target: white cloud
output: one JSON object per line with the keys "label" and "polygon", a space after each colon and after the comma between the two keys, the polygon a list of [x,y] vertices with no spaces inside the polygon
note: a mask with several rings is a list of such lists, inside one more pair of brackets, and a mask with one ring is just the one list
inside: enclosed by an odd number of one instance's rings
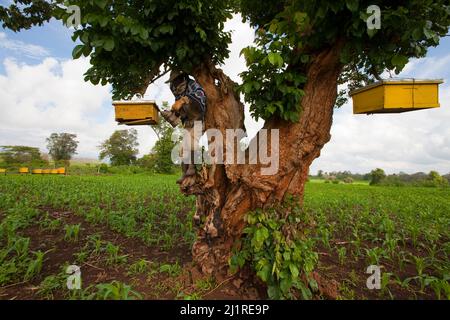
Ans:
{"label": "white cloud", "polygon": [[[403,171],[410,172],[438,170],[442,173],[450,173],[450,129],[448,125],[450,118],[450,84],[440,85],[440,96],[441,108],[417,111],[399,114],[373,115],[369,116],[352,114],[352,106],[351,102],[343,106],[341,110],[335,111],[334,124],[331,131],[332,139],[324,148],[319,159],[314,162],[311,169],[313,173],[320,169],[327,171],[338,171],[349,170],[362,173],[380,167],[391,173]],[[421,59],[413,59],[399,76],[403,78],[432,79],[449,77],[450,54],[438,57],[428,57]]]}
{"label": "white cloud", "polygon": [[[225,73],[234,81],[238,83],[243,83],[239,75],[242,72],[246,70],[245,58],[240,55],[241,50],[246,47],[251,45],[253,43],[255,36],[254,29],[252,29],[248,23],[242,23],[242,18],[240,14],[237,14],[225,24],[225,31],[232,31],[232,43],[230,46],[230,57],[225,62],[223,69]],[[246,105],[245,112],[245,125],[249,139],[253,138],[263,126],[264,122],[263,120],[255,121],[250,114],[248,105]]]}
{"label": "white cloud", "polygon": [[46,57],[50,55],[49,51],[45,48],[37,45],[29,44],[23,42],[18,40],[9,39],[6,33],[0,32],[0,48],[12,51],[16,54],[22,54],[29,58],[37,59],[41,59],[42,57]]}
{"label": "white cloud", "polygon": [[414,59],[409,63],[407,65],[400,75],[401,77],[405,77],[407,78],[412,77],[422,79],[427,79],[431,78],[433,79],[444,78],[449,75],[449,70],[448,66],[450,65],[450,54],[440,57],[428,57],[420,59]]}
{"label": "white cloud", "polygon": [[331,133],[333,138],[324,148],[320,158],[315,161],[311,169],[313,173],[320,169],[327,171],[338,171],[349,170],[362,173],[367,172],[377,167],[381,167],[390,173],[403,171],[410,172],[438,170],[442,173],[450,173],[450,128],[448,124],[450,117],[450,86],[441,87],[440,99],[442,108],[398,114],[373,115],[369,116],[363,115],[353,115],[350,103],[335,112],[334,123]]}
{"label": "white cloud", "polygon": [[[89,66],[87,59],[60,61],[53,58],[42,58],[47,55],[46,51],[33,50],[26,44],[17,41],[13,44],[0,32],[0,40],[7,39],[9,44],[0,43],[0,47],[10,49],[14,52],[41,52],[40,64],[29,65],[10,59],[4,60],[5,74],[0,76],[0,145],[9,144],[20,144],[40,147],[45,151],[45,139],[51,132],[69,132],[77,134],[80,141],[79,155],[83,157],[96,157],[99,153],[97,147],[101,141],[109,137],[114,130],[127,128],[116,126],[111,101],[110,87],[94,86],[83,81],[83,74]],[[353,115],[350,103],[335,112],[332,139],[323,149],[321,157],[313,163],[312,172],[322,169],[326,171],[349,170],[356,172],[367,172],[377,167],[381,167],[390,172],[404,171],[408,172],[437,170],[443,173],[450,172],[450,85],[441,86],[441,108],[394,115],[375,115],[371,116]],[[239,56],[241,49],[251,44],[254,38],[254,31],[246,24],[242,24],[240,16],[236,16],[226,24],[227,30],[233,30],[233,40],[230,57],[221,68],[236,82],[240,82],[239,73],[245,70],[245,59]],[[401,76],[421,78],[445,78],[449,73],[450,55],[440,57],[412,61]],[[165,81],[167,76],[155,83],[148,90],[144,98],[155,100],[161,105],[164,100],[172,103],[174,99]],[[139,133],[140,155],[148,152],[156,139],[151,127],[136,127]],[[256,122],[250,117],[247,105],[246,112],[246,126],[250,136],[255,135],[264,122]]]}
{"label": "white cloud", "polygon": [[[78,152],[79,156],[96,158],[98,154],[97,146],[104,140],[109,137],[114,130],[124,128],[116,125],[111,104],[110,87],[94,86],[83,81],[83,74],[89,66],[87,59],[71,60],[60,62],[52,58],[47,58],[37,65],[20,64],[13,60],[6,59],[4,63],[6,74],[0,76],[0,145],[27,145],[39,147],[42,151],[46,151],[45,140],[52,132],[68,132],[77,134],[80,142]],[[155,139],[151,128],[138,128],[142,151],[148,151]]]}

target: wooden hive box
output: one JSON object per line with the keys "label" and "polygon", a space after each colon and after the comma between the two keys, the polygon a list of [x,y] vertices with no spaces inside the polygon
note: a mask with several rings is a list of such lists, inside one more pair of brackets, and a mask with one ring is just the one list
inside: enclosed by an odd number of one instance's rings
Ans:
{"label": "wooden hive box", "polygon": [[154,125],[159,123],[159,118],[158,107],[154,101],[114,101],[113,105],[115,108],[115,119],[119,124],[132,125]]}
{"label": "wooden hive box", "polygon": [[22,168],[19,168],[19,173],[21,174],[25,174],[29,173],[29,168],[24,167],[20,167]]}
{"label": "wooden hive box", "polygon": [[406,80],[384,80],[350,92],[353,102],[353,114],[400,113],[410,111],[427,109],[440,107],[439,98],[439,84],[443,84],[443,80],[421,80],[410,79]]}

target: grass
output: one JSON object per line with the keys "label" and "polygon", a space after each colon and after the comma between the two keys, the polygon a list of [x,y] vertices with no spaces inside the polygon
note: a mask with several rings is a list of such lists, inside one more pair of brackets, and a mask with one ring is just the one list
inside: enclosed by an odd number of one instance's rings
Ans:
{"label": "grass", "polygon": [[[153,175],[117,176],[10,176],[0,176],[0,298],[16,297],[46,299],[108,299],[175,298],[198,299],[215,286],[211,279],[198,280],[193,285],[198,291],[185,291],[178,278],[183,276],[195,235],[192,223],[195,199],[181,195],[175,182],[176,176]],[[314,249],[319,255],[318,272],[330,281],[339,283],[339,299],[417,299],[421,298],[450,299],[450,244],[449,240],[450,220],[450,188],[384,187],[373,187],[363,184],[328,184],[311,181],[306,188],[304,211],[314,219]],[[64,287],[67,275],[62,272],[67,265],[82,264],[83,276],[83,291],[71,292]],[[366,289],[366,269],[373,263],[382,268],[382,290]],[[30,293],[24,289],[31,284],[38,289]]]}

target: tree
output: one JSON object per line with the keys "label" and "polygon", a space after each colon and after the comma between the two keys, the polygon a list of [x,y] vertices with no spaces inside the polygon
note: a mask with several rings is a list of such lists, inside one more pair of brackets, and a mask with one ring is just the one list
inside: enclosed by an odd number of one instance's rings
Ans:
{"label": "tree", "polygon": [[172,159],[172,151],[175,147],[175,144],[172,140],[172,135],[174,130],[166,121],[162,120],[159,124],[153,128],[158,137],[158,140],[152,150],[155,171],[159,173],[165,173],[169,174],[174,172],[174,165]]}
{"label": "tree", "polygon": [[46,161],[42,157],[39,149],[37,148],[25,146],[2,146],[0,149],[0,157],[5,164],[9,166],[18,165],[25,165],[38,166],[45,165]]}
{"label": "tree", "polygon": [[76,134],[64,133],[52,133],[49,138],[46,139],[47,143],[47,147],[50,155],[52,157],[53,161],[57,162],[64,161],[67,165],[69,162],[76,153],[76,150],[78,146],[79,141],[76,140],[77,136]]}
{"label": "tree", "polygon": [[380,184],[381,181],[386,178],[386,175],[383,169],[378,168],[376,169],[371,171],[371,178],[370,185],[376,185]]}
{"label": "tree", "polygon": [[153,130],[157,136],[158,139],[151,151],[149,155],[144,155],[142,158],[138,159],[137,163],[139,166],[151,169],[155,172],[165,174],[169,174],[173,173],[175,168],[174,164],[172,160],[172,151],[176,145],[172,140],[172,134],[174,133],[174,129],[169,125],[167,121],[162,119],[157,125],[152,126]]}
{"label": "tree", "polygon": [[106,140],[99,146],[100,150],[100,156],[99,154],[100,161],[108,157],[112,166],[129,165],[133,164],[136,161],[138,152],[137,132],[134,128],[129,130],[118,130],[113,133],[110,138]]}
{"label": "tree", "polygon": [[52,16],[52,12],[56,7],[55,1],[49,2],[41,0],[42,1],[20,0],[15,0],[8,7],[0,6],[0,21],[2,24],[3,28],[8,28],[14,31],[19,31],[23,29],[29,29],[35,25],[41,25],[45,22],[49,21]]}
{"label": "tree", "polygon": [[[437,45],[442,37],[447,34],[450,21],[448,0],[411,0],[407,1],[369,0],[332,0],[310,1],[276,0],[262,2],[255,0],[200,0],[196,1],[180,0],[131,1],[127,0],[105,1],[73,0],[71,4],[79,5],[82,13],[82,23],[74,33],[73,39],[82,42],[73,49],[73,57],[89,56],[92,67],[86,72],[85,79],[93,83],[112,84],[114,98],[129,98],[136,94],[143,94],[149,85],[170,68],[182,69],[192,75],[204,88],[208,97],[206,128],[217,128],[225,136],[226,129],[244,129],[244,106],[241,102],[239,92],[243,94],[253,116],[265,120],[264,129],[279,129],[280,141],[279,150],[280,160],[278,173],[274,175],[261,175],[262,163],[216,165],[213,184],[205,184],[204,174],[185,181],[181,186],[182,193],[197,196],[197,214],[206,216],[205,228],[200,229],[193,250],[193,256],[205,273],[222,274],[226,270],[232,247],[241,236],[246,223],[244,215],[257,208],[267,208],[283,201],[287,195],[293,195],[301,203],[310,165],[320,154],[321,149],[329,141],[334,107],[343,103],[338,98],[337,85],[346,82],[355,87],[376,80],[383,71],[400,72],[410,59],[426,56],[428,47]],[[256,30],[255,44],[242,52],[246,58],[248,70],[242,74],[243,84],[238,86],[218,68],[229,53],[230,34],[224,31],[224,24],[233,12],[239,12]],[[378,5],[381,10],[381,29],[368,29],[367,21],[373,17],[366,11],[370,5]],[[54,15],[61,19],[67,19],[68,15],[63,9],[54,9]],[[207,227],[212,220],[220,227],[217,234]]]}
{"label": "tree", "polygon": [[427,180],[431,182],[433,186],[440,187],[448,186],[448,181],[436,171],[432,171],[428,174],[428,178]]}

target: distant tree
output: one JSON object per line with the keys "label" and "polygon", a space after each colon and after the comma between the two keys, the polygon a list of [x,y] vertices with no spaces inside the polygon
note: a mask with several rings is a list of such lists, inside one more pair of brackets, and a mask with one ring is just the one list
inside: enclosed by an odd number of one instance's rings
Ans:
{"label": "distant tree", "polygon": [[431,182],[433,186],[446,186],[448,185],[448,181],[437,172],[435,171],[431,171],[428,175],[428,180]]}
{"label": "distant tree", "polygon": [[448,182],[450,185],[450,173],[447,174],[442,177],[445,178]]}
{"label": "distant tree", "polygon": [[173,173],[174,169],[174,165],[172,159],[172,151],[175,146],[174,141],[173,143],[172,138],[173,128],[168,128],[163,134],[159,140],[156,143],[151,152],[155,155],[155,171],[159,173]]}
{"label": "distant tree", "polygon": [[343,179],[343,182],[347,184],[352,184],[354,182],[353,178],[349,177],[347,177]]}
{"label": "distant tree", "polygon": [[383,169],[378,168],[376,169],[371,171],[371,178],[370,185],[375,185],[379,184],[382,180],[386,178],[386,175]]}
{"label": "distant tree", "polygon": [[49,138],[46,139],[47,143],[47,147],[50,155],[53,160],[57,163],[60,162],[64,162],[67,166],[75,153],[76,155],[76,150],[78,146],[79,141],[76,140],[77,136],[76,134],[64,133],[52,133]]}
{"label": "distant tree", "polygon": [[146,155],[145,155],[141,158],[138,159],[136,163],[139,166],[146,169],[154,170],[155,168],[155,158],[156,158],[155,154],[151,153]]}
{"label": "distant tree", "polygon": [[[169,130],[172,129],[171,125],[166,121],[163,119],[162,118],[160,122],[156,124],[151,126],[152,130],[154,131],[156,135],[158,140],[160,140],[165,133]],[[168,109],[170,108],[168,102],[163,102],[163,107],[164,109]],[[173,131],[174,130],[171,130],[171,134]]]}
{"label": "distant tree", "polygon": [[43,165],[47,162],[42,158],[40,150],[37,148],[25,146],[2,146],[0,149],[0,157],[2,162],[6,165],[20,165],[18,164],[27,165]]}
{"label": "distant tree", "polygon": [[317,176],[318,178],[322,178],[323,176],[323,170],[319,170]]}
{"label": "distant tree", "polygon": [[112,166],[126,165],[130,165],[135,163],[137,158],[138,151],[137,132],[134,128],[129,130],[118,130],[113,133],[110,138],[106,140],[99,146],[100,150],[100,156],[99,154],[100,161],[104,159],[109,158]]}
{"label": "distant tree", "polygon": [[162,120],[158,125],[152,127],[156,134],[158,139],[150,154],[145,156],[139,161],[141,165],[147,167],[147,168],[151,167],[155,172],[160,173],[164,173],[169,174],[174,172],[174,166],[171,155],[175,144],[172,140],[172,135],[174,130],[166,121]]}

